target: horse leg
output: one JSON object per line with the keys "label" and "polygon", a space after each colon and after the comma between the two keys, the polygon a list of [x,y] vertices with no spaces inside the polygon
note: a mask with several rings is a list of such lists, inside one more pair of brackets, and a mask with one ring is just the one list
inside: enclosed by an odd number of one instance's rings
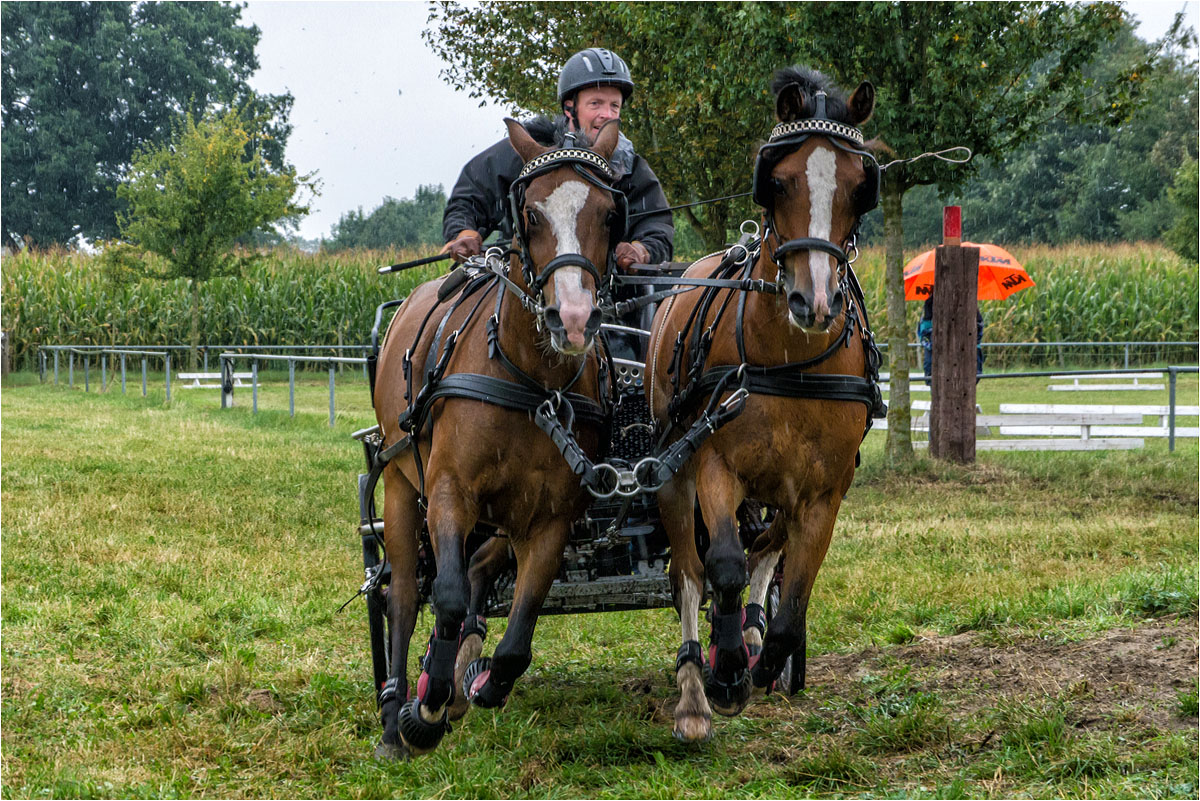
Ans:
{"label": "horse leg", "polygon": [[503,707],[516,680],[525,672],[532,660],[531,647],[534,630],[541,607],[557,575],[568,536],[569,520],[555,519],[530,531],[528,536],[511,541],[518,561],[513,600],[506,631],[490,659],[477,659],[469,666],[463,679],[463,692],[468,695],[472,703],[485,708]]}
{"label": "horse leg", "polygon": [[783,548],[786,534],[783,514],[777,514],[769,529],[757,537],[752,546],[748,562],[750,578],[750,587],[743,630],[743,635],[747,648],[752,669],[760,658],[766,626],[766,600]]}
{"label": "horse leg", "polygon": [[385,548],[393,572],[388,588],[388,610],[390,621],[390,675],[379,692],[383,737],[376,749],[376,756],[385,759],[406,759],[409,752],[402,742],[399,731],[399,711],[408,693],[406,668],[411,637],[414,630],[420,602],[416,573],[418,533],[422,522],[418,502],[417,492],[393,464],[385,470],[384,526]]}
{"label": "horse leg", "polygon": [[703,652],[698,633],[699,610],[704,588],[704,571],[696,549],[694,530],[694,485],[690,478],[679,477],[659,490],[658,497],[661,518],[670,542],[670,576],[675,606],[680,618],[682,642],[676,656],[676,680],[680,693],[680,699],[675,709],[674,737],[685,742],[705,741],[711,737],[712,711],[705,694],[703,675],[704,665]]}
{"label": "horse leg", "polygon": [[710,613],[712,627],[709,654],[709,669],[705,682],[705,691],[714,709],[725,716],[737,715],[747,705],[751,692],[748,651],[743,636],[743,626],[746,620],[742,602],[742,593],[747,583],[746,558],[738,531],[737,510],[744,498],[744,491],[721,457],[709,450],[700,464],[698,491],[702,513],[710,532],[711,541],[705,559],[705,572],[714,592]]}
{"label": "horse leg", "polygon": [[465,572],[464,548],[466,537],[476,522],[477,512],[456,481],[447,473],[433,481],[428,518],[437,567],[437,575],[433,583],[432,601],[435,623],[422,664],[416,696],[399,709],[399,729],[402,741],[414,753],[425,753],[436,748],[449,728],[448,707],[454,696],[454,670],[462,625],[467,614],[468,588]]}
{"label": "horse leg", "polygon": [[509,546],[507,538],[491,537],[472,556],[468,569],[470,592],[467,617],[463,624],[454,674],[455,697],[449,708],[449,719],[453,721],[461,719],[469,709],[470,699],[462,692],[458,692],[469,665],[481,655],[484,641],[487,635],[486,608],[487,598],[493,584],[508,564],[508,552]]}
{"label": "horse leg", "polygon": [[793,656],[793,674],[798,677],[798,687],[804,688],[806,636],[806,611],[815,578],[829,546],[833,528],[843,493],[835,489],[817,498],[788,521],[787,553],[778,609],[767,631],[761,656],[752,671],[755,687],[768,687],[779,675],[788,657]]}

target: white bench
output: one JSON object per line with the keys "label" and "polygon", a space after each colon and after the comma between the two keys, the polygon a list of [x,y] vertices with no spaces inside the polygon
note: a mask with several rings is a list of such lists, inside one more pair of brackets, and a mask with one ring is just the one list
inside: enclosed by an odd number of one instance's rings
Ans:
{"label": "white bench", "polygon": [[[1067,433],[1059,422],[1045,423],[1040,419],[1048,415],[1084,415],[1089,421],[1089,435],[1105,437],[1168,437],[1170,407],[1163,405],[1097,405],[1001,403],[999,412],[1019,417],[1018,421],[1001,427],[1001,434],[1022,434],[1032,436],[1059,436]],[[1175,433],[1176,438],[1200,438],[1200,426],[1176,426]],[[1200,406],[1176,406],[1176,418],[1200,417]],[[1146,415],[1159,417],[1158,426],[1144,426],[1142,417]],[[1113,422],[1111,416],[1122,417],[1122,422]]]}
{"label": "white bench", "polygon": [[[181,384],[182,388],[220,388],[222,376],[221,372],[179,372],[176,377],[181,381],[191,381],[191,384]],[[254,376],[253,372],[234,372],[233,377],[234,387],[247,387],[241,380],[253,381]],[[200,383],[203,381],[215,381],[219,383]]]}
{"label": "white bench", "polygon": [[[1061,375],[1051,376],[1051,380],[1071,380],[1072,384],[1052,384],[1047,387],[1049,391],[1097,391],[1120,390],[1163,390],[1166,385],[1159,383],[1147,384],[1139,383],[1139,379],[1162,379],[1164,375],[1160,372],[1144,372],[1140,373],[1120,373],[1098,374],[1079,376]],[[1131,383],[1111,384],[1102,384],[1080,383],[1093,380],[1127,380]]]}

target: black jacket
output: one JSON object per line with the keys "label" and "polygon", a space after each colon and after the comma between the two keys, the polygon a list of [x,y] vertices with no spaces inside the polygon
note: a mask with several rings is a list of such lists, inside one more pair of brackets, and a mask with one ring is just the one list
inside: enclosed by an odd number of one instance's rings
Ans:
{"label": "black jacket", "polygon": [[[509,188],[524,164],[506,137],[467,162],[460,175],[446,204],[443,220],[444,241],[451,241],[463,230],[476,230],[485,240],[492,232],[499,232],[505,242],[512,238],[512,227],[509,218]],[[638,241],[649,250],[651,263],[670,261],[673,254],[674,227],[667,201],[655,174],[642,158],[634,153],[632,144],[622,135],[610,162],[620,175],[614,187],[626,194],[630,216],[640,212],[661,209],[659,213],[632,218],[624,241]],[[561,144],[566,121],[560,116],[555,122],[540,117],[523,124],[535,140],[545,145]]]}

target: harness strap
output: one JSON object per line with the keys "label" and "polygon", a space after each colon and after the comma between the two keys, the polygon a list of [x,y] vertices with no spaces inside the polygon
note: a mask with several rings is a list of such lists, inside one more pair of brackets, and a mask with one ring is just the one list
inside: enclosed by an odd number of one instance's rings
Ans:
{"label": "harness strap", "polygon": [[838,264],[848,263],[848,256],[843,249],[831,241],[819,238],[797,238],[784,241],[771,255],[772,261],[779,265],[781,257],[793,252],[817,250],[828,254],[837,259]]}
{"label": "harness strap", "polygon": [[[485,375],[470,373],[456,373],[442,377],[429,396],[429,403],[440,398],[460,398],[476,400],[516,411],[534,412],[549,398],[554,397],[556,393],[543,390],[534,391],[522,385]],[[565,402],[569,402],[582,422],[595,425],[603,425],[605,418],[604,410],[599,403],[581,394],[565,392],[561,394]]]}
{"label": "harness strap", "polygon": [[[877,385],[867,379],[858,376],[830,374],[794,373],[767,373],[761,368],[747,366],[745,371],[746,387],[750,393],[785,397],[853,401],[862,402],[872,411],[878,389]],[[697,383],[696,390],[702,392],[717,386],[729,376],[737,373],[739,366],[722,366],[706,372]]]}

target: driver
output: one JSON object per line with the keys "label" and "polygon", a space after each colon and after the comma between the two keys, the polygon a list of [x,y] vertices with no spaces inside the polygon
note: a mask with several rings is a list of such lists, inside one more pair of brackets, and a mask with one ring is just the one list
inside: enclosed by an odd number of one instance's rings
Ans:
{"label": "driver", "polygon": [[[557,95],[562,113],[552,121],[541,116],[523,124],[533,137],[544,145],[573,146],[576,135],[582,133],[590,142],[605,123],[619,118],[634,89],[627,64],[617,55],[603,48],[589,48],[572,55],[559,74]],[[504,138],[466,163],[445,206],[442,229],[446,243],[441,252],[451,254],[458,263],[481,252],[483,240],[494,231],[507,241],[512,238],[511,222],[507,218],[509,188],[522,166],[521,158]],[[658,211],[632,219],[623,239],[614,249],[617,266],[623,270],[636,263],[653,264],[672,260],[674,231],[671,213],[658,179],[645,160],[636,154],[630,140],[622,133],[610,162],[617,176],[614,187],[627,196],[629,215]]]}

